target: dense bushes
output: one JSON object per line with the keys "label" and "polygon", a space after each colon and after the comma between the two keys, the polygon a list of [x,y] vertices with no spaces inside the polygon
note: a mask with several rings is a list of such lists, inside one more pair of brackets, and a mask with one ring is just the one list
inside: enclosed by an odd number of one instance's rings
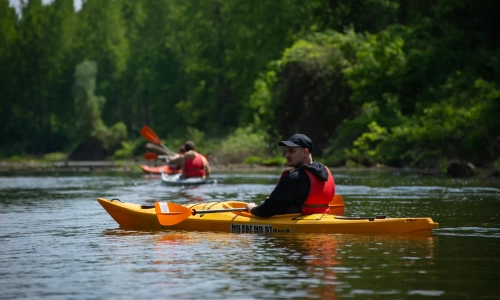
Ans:
{"label": "dense bushes", "polygon": [[[261,78],[252,99],[270,107],[265,110],[255,104],[254,115],[264,128],[278,128],[283,137],[300,130],[309,135],[324,152],[325,161],[332,165],[344,165],[347,161],[368,166],[378,163],[393,166],[444,167],[450,160],[466,160],[482,166],[489,166],[500,154],[499,90],[496,83],[483,78],[499,78],[498,67],[482,65],[498,56],[497,44],[489,51],[476,45],[478,61],[472,60],[465,66],[462,61],[462,49],[451,47],[464,32],[455,32],[455,39],[448,36],[451,45],[444,45],[440,37],[428,36],[425,44],[421,40],[426,28],[394,25],[375,34],[357,33],[351,28],[344,33],[330,31],[312,34],[297,42],[283,53],[283,57],[271,65],[267,82]],[[447,51],[438,74],[431,73],[443,53],[437,47],[444,47]],[[281,111],[267,118],[259,112]],[[327,146],[323,141],[329,141]]]}

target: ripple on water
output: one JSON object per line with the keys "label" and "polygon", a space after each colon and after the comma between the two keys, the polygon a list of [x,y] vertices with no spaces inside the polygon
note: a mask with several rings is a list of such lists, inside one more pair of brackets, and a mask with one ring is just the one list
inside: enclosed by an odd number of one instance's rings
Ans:
{"label": "ripple on water", "polygon": [[435,235],[441,235],[469,237],[479,237],[496,238],[500,238],[500,228],[496,228],[474,227],[458,227],[454,228],[444,228],[435,230]]}

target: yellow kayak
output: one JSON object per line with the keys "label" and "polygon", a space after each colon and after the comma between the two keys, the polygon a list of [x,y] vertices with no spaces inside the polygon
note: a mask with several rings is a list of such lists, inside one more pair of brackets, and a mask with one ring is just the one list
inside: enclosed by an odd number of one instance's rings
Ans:
{"label": "yellow kayak", "polygon": [[[390,234],[413,233],[428,233],[433,229],[438,228],[438,223],[433,222],[432,218],[392,218],[383,216],[371,217],[347,217],[321,214],[305,215],[295,214],[279,215],[268,218],[261,218],[242,211],[217,212],[213,213],[202,213],[190,216],[181,222],[171,226],[162,226],[159,222],[154,207],[130,203],[124,203],[119,200],[98,198],[97,200],[111,216],[123,229],[144,230],[178,230],[201,231],[213,231],[237,233],[262,233],[266,234],[279,233],[375,233]],[[241,208],[246,207],[246,202],[228,201],[230,202],[210,202],[182,205],[185,207],[196,211],[219,210]]]}

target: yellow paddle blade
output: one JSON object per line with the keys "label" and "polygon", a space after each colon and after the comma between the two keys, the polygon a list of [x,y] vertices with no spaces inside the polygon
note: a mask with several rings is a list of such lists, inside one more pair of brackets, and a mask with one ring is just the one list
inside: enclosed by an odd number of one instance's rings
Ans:
{"label": "yellow paddle blade", "polygon": [[177,204],[166,202],[155,202],[155,209],[156,213],[159,223],[163,226],[171,226],[179,223],[183,221],[193,214],[192,210],[186,207]]}
{"label": "yellow paddle blade", "polygon": [[330,214],[332,215],[336,215],[340,216],[344,215],[345,206],[344,205],[344,201],[341,195],[337,194],[335,194],[332,200],[329,204],[330,210]]}
{"label": "yellow paddle blade", "polygon": [[161,141],[157,135],[149,126],[145,125],[141,128],[140,132],[143,137],[147,140],[153,143],[160,145],[161,143]]}

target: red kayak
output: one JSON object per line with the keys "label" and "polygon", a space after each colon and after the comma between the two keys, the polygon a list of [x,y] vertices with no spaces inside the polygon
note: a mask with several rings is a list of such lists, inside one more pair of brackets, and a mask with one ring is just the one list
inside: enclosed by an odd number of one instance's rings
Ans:
{"label": "red kayak", "polygon": [[141,168],[145,173],[150,174],[162,174],[160,173],[169,174],[175,174],[182,173],[182,169],[174,168],[168,165],[156,166],[154,166],[140,165]]}

